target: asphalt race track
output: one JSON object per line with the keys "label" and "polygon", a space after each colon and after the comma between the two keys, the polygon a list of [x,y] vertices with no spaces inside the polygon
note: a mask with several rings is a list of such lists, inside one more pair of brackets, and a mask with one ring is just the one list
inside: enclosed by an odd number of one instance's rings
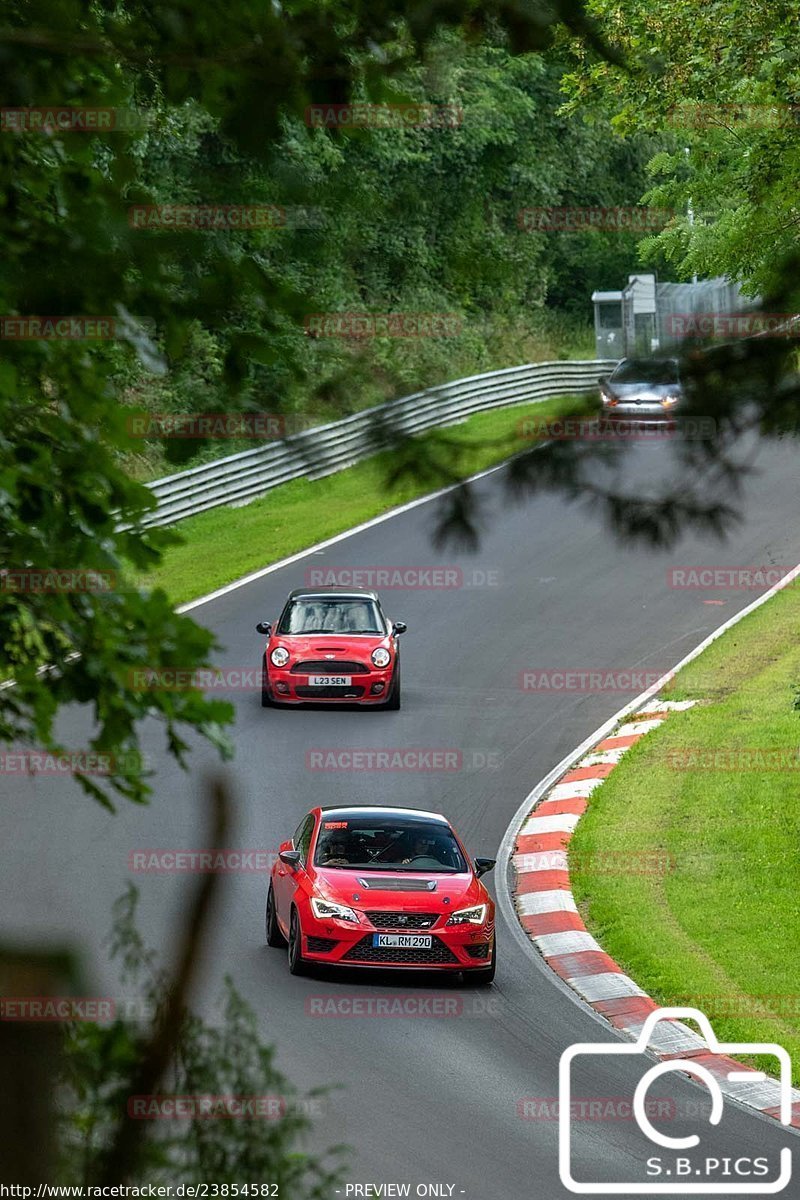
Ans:
{"label": "asphalt race track", "polygon": [[[452,820],[474,854],[493,855],[524,796],[562,757],[640,690],[582,693],[521,691],[517,679],[524,668],[663,672],[758,593],[676,590],[666,585],[672,565],[790,565],[800,562],[797,449],[789,442],[763,447],[742,496],[743,522],[725,543],[687,536],[674,551],[656,553],[621,547],[590,513],[553,495],[510,506],[495,472],[478,483],[490,516],[476,556],[434,551],[429,540],[434,506],[424,503],[195,609],[193,616],[217,631],[225,666],[256,666],[263,646],[254,623],[275,618],[285,595],[311,567],[456,566],[465,572],[462,587],[383,592],[386,613],[409,624],[402,643],[404,706],[399,713],[332,710],[262,710],[256,690],[235,694],[237,755],[231,770],[240,811],[234,847],[275,850],[313,804],[382,802],[441,810]],[[277,1044],[279,1065],[299,1088],[341,1084],[324,1103],[314,1141],[352,1145],[348,1183],[407,1183],[452,1185],[452,1195],[477,1200],[556,1200],[568,1194],[558,1179],[557,1121],[520,1117],[519,1101],[557,1097],[559,1056],[574,1041],[613,1041],[613,1033],[566,993],[498,915],[499,967],[492,989],[457,988],[416,975],[356,974],[292,979],[283,954],[263,944],[265,879],[253,872],[229,875],[209,943],[200,1006],[213,1012],[226,972],[258,1012],[265,1037]],[[216,757],[200,747],[188,776],[167,760],[159,727],[144,730],[144,746],[158,767],[156,795],[150,808],[107,814],[63,778],[1,779],[0,857],[4,882],[3,938],[81,947],[89,994],[120,995],[104,949],[111,903],[132,876],[142,889],[141,926],[151,944],[167,947],[189,880],[175,874],[129,874],[128,855],[139,848],[201,848],[200,778]],[[643,1178],[643,1162],[654,1152],[631,1121],[581,1121],[575,1125],[575,1171],[579,1178],[618,1181]],[[327,748],[447,749],[459,755],[455,769],[443,771],[309,770],[307,752]],[[719,1129],[699,1131],[709,1155],[776,1155],[788,1139],[775,1123],[729,1108]],[[314,999],[398,996],[458,998],[445,1017],[314,1016]],[[636,1080],[632,1065],[613,1061],[589,1068],[573,1092],[584,1097],[629,1097]],[[653,443],[633,450],[626,468],[630,479],[669,469],[669,447]],[[703,1092],[688,1083],[664,1084],[659,1093],[678,1103],[677,1134],[696,1130],[681,1106],[704,1106]],[[85,745],[86,715],[74,711],[63,719],[66,745]],[[800,1196],[796,1180],[783,1195]]]}

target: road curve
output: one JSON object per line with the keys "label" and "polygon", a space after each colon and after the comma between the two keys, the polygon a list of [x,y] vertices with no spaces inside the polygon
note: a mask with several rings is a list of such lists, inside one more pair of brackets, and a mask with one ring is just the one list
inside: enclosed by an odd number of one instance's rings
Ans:
{"label": "road curve", "polygon": [[[388,615],[409,624],[403,643],[404,706],[400,713],[262,710],[256,692],[237,694],[236,757],[232,772],[239,804],[239,826],[231,845],[274,850],[311,804],[383,802],[440,809],[454,822],[474,854],[493,854],[524,796],[565,754],[643,688],[590,694],[521,691],[517,679],[522,668],[663,672],[755,594],[704,592],[668,588],[666,574],[671,565],[792,565],[800,560],[795,446],[785,443],[762,446],[742,496],[743,522],[725,544],[687,535],[675,551],[654,553],[620,546],[591,514],[555,495],[509,505],[497,471],[478,483],[489,517],[477,556],[437,553],[429,545],[434,505],[419,505],[195,609],[193,617],[213,628],[226,648],[219,661],[229,666],[253,665],[262,646],[253,624],[274,617],[288,589],[303,583],[306,568],[451,565],[465,572],[462,588],[385,592]],[[451,990],[438,981],[368,975],[291,978],[283,954],[263,946],[264,879],[246,872],[229,876],[210,942],[199,1004],[212,1013],[226,972],[259,1013],[264,1036],[277,1044],[279,1065],[299,1087],[341,1085],[326,1102],[315,1136],[320,1145],[343,1141],[354,1147],[346,1180],[355,1183],[443,1184],[471,1200],[558,1200],[568,1194],[559,1181],[556,1121],[521,1119],[518,1102],[557,1097],[559,1055],[575,1041],[614,1041],[612,1032],[571,998],[500,917],[500,963],[494,988]],[[148,809],[125,808],[109,817],[62,779],[0,780],[0,863],[5,882],[2,939],[81,944],[93,993],[119,993],[103,947],[111,903],[129,878],[128,853],[146,847],[197,848],[201,838],[197,801],[203,769],[215,761],[201,745],[186,776],[165,757],[162,730],[148,724],[143,745],[158,766],[156,796]],[[575,1127],[575,1170],[581,1178],[638,1179],[649,1150],[631,1121],[583,1121]],[[308,751],[333,748],[445,748],[460,754],[459,768],[440,772],[309,770]],[[392,997],[398,994],[459,996],[458,1011],[446,1017],[317,1017],[309,1011],[320,997]],[[142,891],[141,927],[152,944],[164,947],[181,908],[187,880],[173,875],[135,875]],[[782,1131],[754,1116],[734,1110],[704,1143],[711,1154],[765,1154],[786,1144]],[[588,1072],[575,1092],[588,1098],[630,1095],[633,1074],[617,1062]],[[638,446],[623,469],[629,481],[671,470],[667,445]],[[85,714],[72,711],[62,720],[65,745],[85,745]],[[677,1104],[696,1104],[700,1093],[687,1083],[673,1088]],[[675,1133],[696,1130],[677,1118]]]}

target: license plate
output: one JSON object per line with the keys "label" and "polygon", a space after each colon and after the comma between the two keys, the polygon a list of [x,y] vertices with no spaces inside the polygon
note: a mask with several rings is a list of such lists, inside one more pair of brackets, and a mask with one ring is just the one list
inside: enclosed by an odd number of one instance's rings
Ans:
{"label": "license plate", "polygon": [[375,933],[373,937],[373,946],[380,948],[432,949],[432,935],[394,934],[387,934]]}
{"label": "license plate", "polygon": [[332,675],[313,675],[309,677],[309,686],[316,687],[327,687],[331,686],[340,687],[347,687],[351,685],[352,680],[352,676]]}

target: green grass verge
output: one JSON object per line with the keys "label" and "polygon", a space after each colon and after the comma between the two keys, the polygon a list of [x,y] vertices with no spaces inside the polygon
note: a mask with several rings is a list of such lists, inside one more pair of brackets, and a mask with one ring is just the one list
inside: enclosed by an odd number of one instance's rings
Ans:
{"label": "green grass verge", "polygon": [[[176,605],[187,602],[430,491],[430,484],[410,476],[389,490],[386,479],[394,463],[390,455],[384,453],[321,480],[298,479],[274,489],[265,496],[241,508],[222,507],[180,522],[176,527],[184,542],[168,548],[158,569],[133,581],[142,588],[163,587]],[[596,404],[591,396],[583,395],[500,409],[475,415],[452,429],[426,434],[417,439],[421,450],[435,451],[446,439],[448,464],[462,479],[494,464],[532,444],[517,437],[518,423],[529,414],[542,421],[592,412]]]}
{"label": "green grass verge", "polygon": [[[570,843],[575,897],[589,929],[638,984],[662,1004],[687,1004],[705,1011],[722,1040],[779,1042],[792,1054],[796,1083],[800,1083],[800,981],[798,977],[798,932],[800,925],[800,714],[792,710],[793,686],[800,678],[800,587],[792,584],[726,633],[678,675],[664,695],[707,702],[671,718],[636,744],[595,794]],[[774,769],[752,751],[781,753],[782,769]],[[610,873],[621,857],[627,869]],[[760,1064],[773,1074],[774,1059]],[[664,861],[664,870],[653,870],[650,863]]]}

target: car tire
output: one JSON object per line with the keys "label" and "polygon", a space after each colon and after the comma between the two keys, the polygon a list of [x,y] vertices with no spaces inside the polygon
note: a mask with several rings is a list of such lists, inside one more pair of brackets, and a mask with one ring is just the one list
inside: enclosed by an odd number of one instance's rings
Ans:
{"label": "car tire", "polygon": [[385,710],[396,711],[401,708],[401,686],[400,667],[398,662],[393,678],[388,697],[386,701],[381,707]]}
{"label": "car tire", "polygon": [[262,668],[261,704],[263,708],[275,707],[268,685],[268,680],[266,664]]}
{"label": "car tire", "polygon": [[265,932],[267,945],[274,948],[285,948],[287,944],[286,940],[281,932],[276,918],[274,894],[272,883],[270,882],[267,895],[265,919]]}
{"label": "car tire", "polygon": [[290,974],[297,976],[305,974],[306,964],[302,956],[302,932],[297,909],[293,907],[291,913],[288,949],[289,967]]}
{"label": "car tire", "polygon": [[496,941],[493,942],[491,962],[488,967],[478,970],[473,970],[468,973],[468,981],[479,986],[487,986],[491,984],[495,977],[497,956]]}

